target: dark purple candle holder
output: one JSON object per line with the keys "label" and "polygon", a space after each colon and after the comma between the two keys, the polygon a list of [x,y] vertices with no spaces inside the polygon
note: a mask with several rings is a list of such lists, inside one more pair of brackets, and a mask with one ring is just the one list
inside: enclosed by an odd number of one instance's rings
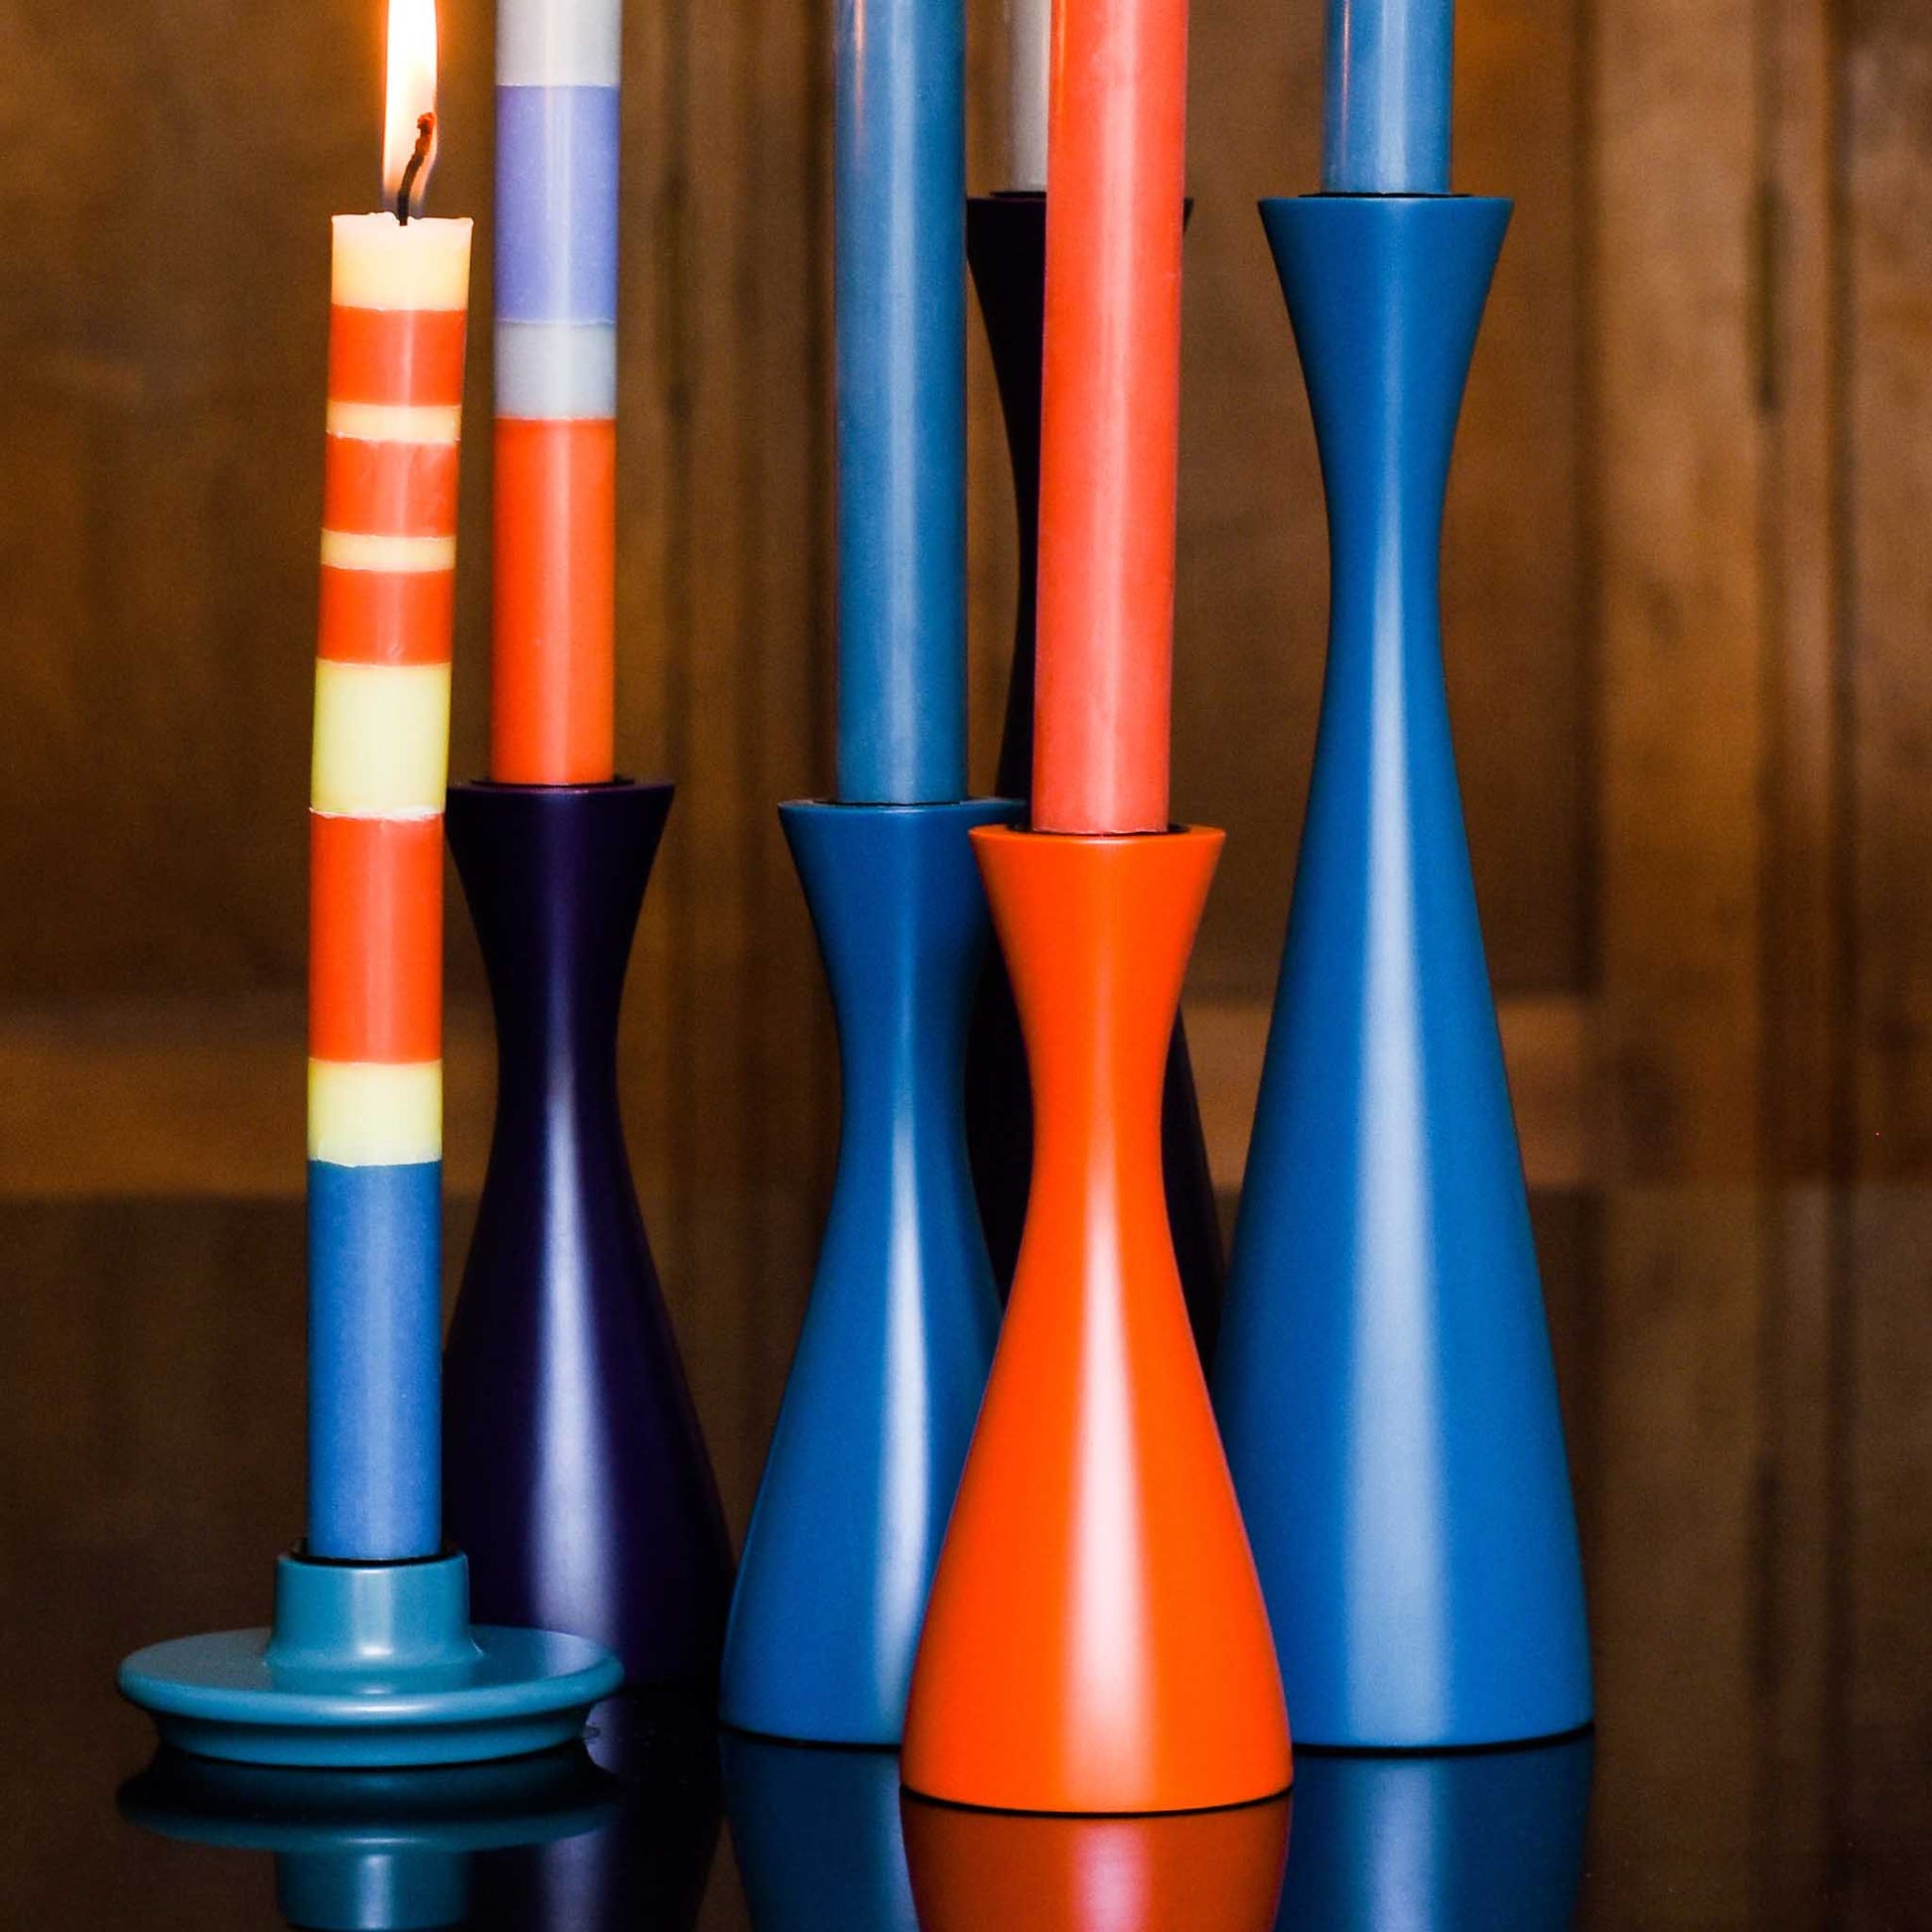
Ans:
{"label": "dark purple candle holder", "polygon": [[[1015,639],[996,789],[1001,797],[1030,799],[1033,779],[1037,529],[1046,197],[1036,191],[971,198],[967,211],[967,253],[1002,403],[1018,518],[1019,580]],[[1018,1015],[1003,958],[996,947],[989,951],[975,1012],[967,1077],[968,1134],[976,1190],[995,1275],[1003,1298],[1011,1288],[1031,1179],[1033,1148],[1031,1090]],[[1203,1362],[1213,1360],[1222,1298],[1224,1252],[1185,1032],[1177,1021],[1170,1048],[1162,1120],[1167,1206],[1190,1321]]]}
{"label": "dark purple candle holder", "polygon": [[620,1654],[631,1687],[709,1687],[716,1675],[734,1573],[728,1531],[646,1238],[623,1140],[617,1076],[618,1018],[635,923],[673,793],[670,784],[621,780],[595,786],[454,785],[448,797],[448,836],[482,946],[495,1013],[498,1052],[497,1117],[475,1234],[446,1350],[444,1399],[446,1535],[469,1554],[479,1617],[593,1636]]}

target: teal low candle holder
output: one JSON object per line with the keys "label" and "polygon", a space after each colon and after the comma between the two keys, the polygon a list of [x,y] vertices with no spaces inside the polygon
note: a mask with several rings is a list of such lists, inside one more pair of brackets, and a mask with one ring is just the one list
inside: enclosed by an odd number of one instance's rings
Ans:
{"label": "teal low candle holder", "polygon": [[278,1562],[273,1625],[171,1640],[136,1653],[120,1666],[121,1692],[152,1716],[164,1742],[196,1755],[262,1764],[352,1767],[415,1766],[509,1757],[544,1750],[579,1736],[592,1706],[618,1689],[621,1670],[612,1654],[587,1639],[565,1634],[470,1624],[467,1561],[460,1555],[409,1563],[363,1565],[312,1561],[295,1552]]}

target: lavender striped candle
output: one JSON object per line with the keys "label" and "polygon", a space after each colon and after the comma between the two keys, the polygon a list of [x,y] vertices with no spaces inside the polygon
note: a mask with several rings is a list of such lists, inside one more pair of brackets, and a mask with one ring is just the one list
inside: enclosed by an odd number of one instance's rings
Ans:
{"label": "lavender striped candle", "polygon": [[497,78],[495,558],[491,776],[505,782],[573,783],[609,780],[614,770],[616,344],[620,147],[621,0],[502,0],[498,10]]}

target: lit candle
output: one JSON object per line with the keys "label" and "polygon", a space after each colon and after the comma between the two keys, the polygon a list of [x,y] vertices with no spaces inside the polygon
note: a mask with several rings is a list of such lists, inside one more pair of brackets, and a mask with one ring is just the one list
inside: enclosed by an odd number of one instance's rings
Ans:
{"label": "lit candle", "polygon": [[1171,675],[1179,378],[1180,263],[1184,201],[1186,0],[1058,0],[1049,145],[1041,445],[1034,823],[1038,830],[1100,834],[1167,830],[1169,819]]}
{"label": "lit candle", "polygon": [[839,584],[838,795],[842,801],[908,803],[958,800],[966,790],[965,511],[964,25],[962,0],[837,0],[835,36],[835,264]]}
{"label": "lit candle", "polygon": [[438,1410],[440,1327],[442,808],[446,780],[460,423],[472,222],[413,218],[434,156],[435,0],[391,0],[384,213],[336,217],[312,793],[309,1117],[310,1407],[309,1554],[366,1562],[431,1557],[441,1547]]}
{"label": "lit candle", "polygon": [[1449,191],[1453,0],[1327,0],[1323,191],[1340,194],[1445,195]]}
{"label": "lit candle", "polygon": [[1041,191],[1046,186],[1051,0],[1008,0],[1009,50],[1009,188],[1024,191]]}
{"label": "lit candle", "polygon": [[619,248],[621,0],[503,0],[498,10],[495,277],[494,600],[490,773],[497,781],[540,784],[608,781],[615,770],[616,338]]}

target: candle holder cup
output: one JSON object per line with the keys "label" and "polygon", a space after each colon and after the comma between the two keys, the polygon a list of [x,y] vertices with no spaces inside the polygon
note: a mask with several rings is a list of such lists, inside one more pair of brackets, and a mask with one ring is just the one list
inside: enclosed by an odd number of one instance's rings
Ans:
{"label": "candle holder cup", "polygon": [[577,786],[459,783],[448,794],[448,835],[482,945],[497,1023],[498,1086],[494,1133],[472,1245],[445,1354],[445,1520],[472,1557],[479,1604],[491,1615],[584,1632],[618,1652],[629,1686],[707,1694],[714,1683],[733,1574],[728,1532],[645,1235],[624,1144],[617,1080],[618,1020],[630,943],[673,790],[669,785],[621,780]]}
{"label": "candle holder cup", "polygon": [[1304,1744],[1414,1749],[1518,1741],[1576,1729],[1592,1714],[1584,1595],[1551,1350],[1455,775],[1438,614],[1438,555],[1454,424],[1510,204],[1473,198],[1327,196],[1264,202],[1261,209],[1300,346],[1327,488],[1332,573],[1329,651],[1312,778],[1215,1370],[1216,1406],[1268,1600],[1288,1695]]}
{"label": "candle holder cup", "polygon": [[844,1075],[838,1172],[815,1281],[745,1548],[725,1653],[722,1718],[739,1729],[813,1742],[897,1745],[926,1594],[994,1350],[1000,1311],[974,1199],[964,1132],[963,1091],[967,1029],[989,922],[968,834],[973,827],[1011,821],[1021,808],[1003,800],[901,806],[792,803],[780,811],[816,924],[837,1018]]}
{"label": "candle holder cup", "polygon": [[993,1810],[1142,1814],[1239,1805],[1281,1793],[1292,1775],[1287,1722],[1265,1610],[1186,1317],[1162,1188],[1161,1089],[1184,968],[1222,836],[1187,829],[1158,836],[1066,836],[985,828],[973,834],[1024,1025],[1038,1123],[1032,1196],[1011,1301],[933,1587],[909,1701],[903,1761],[906,1787],[925,1797]]}
{"label": "candle holder cup", "polygon": [[[967,253],[1002,403],[1018,523],[1018,596],[1014,644],[996,789],[1004,797],[1028,799],[1033,780],[1038,511],[1046,206],[1044,193],[1023,190],[968,200]],[[987,956],[978,992],[967,1080],[968,1131],[975,1183],[995,1275],[1003,1295],[1010,1291],[1025,1217],[1033,1158],[1032,1104],[1024,1042],[1005,963],[996,947]],[[1212,1360],[1225,1269],[1220,1227],[1184,1024],[1176,1020],[1165,1078],[1162,1120],[1165,1190],[1185,1302],[1200,1358]]]}

